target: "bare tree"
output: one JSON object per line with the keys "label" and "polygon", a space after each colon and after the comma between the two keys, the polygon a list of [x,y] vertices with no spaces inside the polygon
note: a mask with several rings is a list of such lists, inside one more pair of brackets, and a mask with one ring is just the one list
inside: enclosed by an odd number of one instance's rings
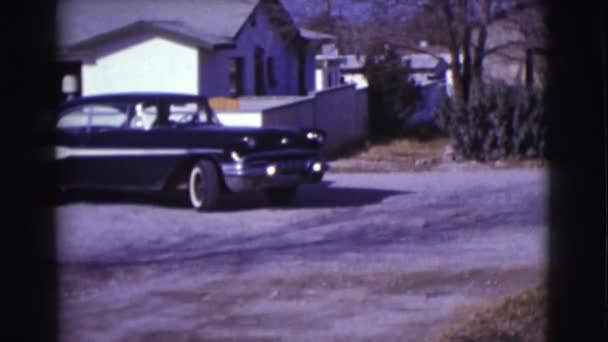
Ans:
{"label": "bare tree", "polygon": [[[491,56],[499,56],[503,59],[523,59],[527,56],[519,56],[515,51],[532,51],[544,45],[545,35],[542,5],[539,0],[350,0],[353,2],[370,4],[369,22],[353,22],[342,17],[335,0],[316,0],[317,15],[309,18],[308,23],[311,28],[326,32],[337,36],[338,45],[341,51],[351,53],[382,54],[387,45],[430,55],[448,65],[452,75],[454,93],[456,101],[460,104],[468,103],[473,85],[484,78],[484,61]],[[505,34],[500,43],[489,42],[489,30],[499,22],[517,35]],[[448,61],[432,50],[418,45],[421,40],[428,41],[429,46],[442,46],[447,48],[450,57]]]}
{"label": "bare tree", "polygon": [[[489,55],[497,54],[516,47],[525,49],[535,47],[542,43],[544,36],[540,3],[536,0],[372,0],[381,9],[399,5],[409,7],[409,10],[415,12],[413,18],[403,19],[401,15],[392,15],[390,10],[379,10],[375,15],[384,15],[385,19],[377,18],[376,22],[383,22],[376,33],[377,41],[412,50],[429,54],[438,59],[443,59],[429,50],[418,46],[419,40],[427,40],[431,44],[447,46],[450,56],[449,66],[452,73],[455,98],[458,104],[466,104],[470,97],[472,85],[482,80],[484,69],[484,61]],[[510,39],[498,45],[488,46],[489,27],[499,20],[508,21],[521,33],[520,38]]]}
{"label": "bare tree", "polygon": [[311,12],[312,14],[305,18],[304,23],[307,28],[321,32],[328,33],[336,36],[336,44],[339,50],[343,53],[362,53],[365,49],[366,42],[370,40],[366,36],[365,26],[359,24],[354,20],[343,13],[345,6],[344,1],[338,2],[334,0],[317,0],[309,2],[316,4],[316,10]]}

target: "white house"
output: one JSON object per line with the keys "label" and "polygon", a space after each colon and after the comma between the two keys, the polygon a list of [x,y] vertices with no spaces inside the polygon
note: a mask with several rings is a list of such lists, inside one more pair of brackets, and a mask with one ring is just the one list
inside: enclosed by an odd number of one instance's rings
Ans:
{"label": "white house", "polygon": [[339,55],[338,48],[332,43],[322,45],[320,50],[316,57],[316,72],[315,76],[316,84],[315,89],[318,91],[336,87],[343,84],[343,78],[341,74],[340,65],[344,62],[344,57]]}
{"label": "white house", "polygon": [[59,0],[57,11],[57,22],[59,43],[57,57],[62,75],[77,81],[75,95],[86,95],[132,91],[179,92],[217,97],[235,97],[249,95],[305,95],[315,89],[315,54],[321,43],[328,41],[329,36],[298,28],[279,0],[174,0],[170,1],[138,0],[121,1]]}
{"label": "white house", "polygon": [[442,53],[436,53],[432,55],[425,53],[414,53],[403,55],[402,58],[403,62],[410,68],[410,80],[420,86],[424,86],[438,82],[444,83],[450,88],[452,84],[451,77],[451,73],[449,69],[449,63],[451,63],[451,55],[446,52]]}
{"label": "white house", "polygon": [[344,55],[340,67],[341,74],[343,79],[345,83],[350,84],[355,84],[358,89],[360,89],[368,87],[368,81],[364,71],[365,63],[365,56],[356,54],[351,54],[347,55]]}

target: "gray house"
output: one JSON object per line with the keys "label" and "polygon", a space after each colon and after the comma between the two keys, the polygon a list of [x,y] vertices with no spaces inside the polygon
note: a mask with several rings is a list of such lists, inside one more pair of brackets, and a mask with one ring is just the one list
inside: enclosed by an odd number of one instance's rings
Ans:
{"label": "gray house", "polygon": [[65,88],[77,95],[86,95],[132,91],[179,92],[219,97],[253,95],[304,95],[315,89],[315,50],[333,37],[298,28],[279,0],[174,0],[170,1],[148,0],[105,1],[89,0],[63,0],[58,3],[57,13],[58,43],[57,57]]}

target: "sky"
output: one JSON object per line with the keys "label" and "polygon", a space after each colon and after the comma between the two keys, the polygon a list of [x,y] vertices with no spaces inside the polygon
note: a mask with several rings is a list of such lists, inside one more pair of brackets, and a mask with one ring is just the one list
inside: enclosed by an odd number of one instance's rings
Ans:
{"label": "sky", "polygon": [[[331,0],[332,8],[332,14],[340,16],[356,21],[364,21],[369,18],[372,8],[370,0]],[[324,10],[324,0],[281,0],[284,5],[292,15],[292,16],[296,22],[301,23],[306,17]]]}

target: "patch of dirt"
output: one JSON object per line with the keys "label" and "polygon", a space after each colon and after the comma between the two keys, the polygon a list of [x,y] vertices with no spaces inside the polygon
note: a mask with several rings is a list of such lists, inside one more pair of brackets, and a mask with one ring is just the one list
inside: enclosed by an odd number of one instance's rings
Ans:
{"label": "patch of dirt", "polygon": [[[79,204],[72,207],[76,220],[64,227],[63,235],[75,238],[64,245],[74,249],[73,263],[61,265],[61,332],[63,341],[195,341],[199,340],[368,341],[437,341],[429,338],[439,336],[458,307],[490,300],[528,288],[543,279],[540,234],[544,224],[537,211],[542,192],[535,172],[508,172],[504,179],[498,172],[476,173],[475,182],[468,183],[471,174],[434,172],[406,179],[393,190],[408,192],[407,196],[396,195],[386,201],[374,200],[346,208],[335,206],[343,201],[330,201],[318,208],[291,210],[254,209],[204,215],[183,210],[137,205],[100,206]],[[125,255],[136,260],[141,255],[165,254],[165,248],[175,254],[164,262],[137,262],[130,264],[115,262]],[[332,180],[338,185],[366,187],[369,176],[365,175],[336,175]],[[379,178],[371,188],[375,190],[394,187],[394,175]],[[337,192],[346,197],[365,197],[366,192]],[[190,248],[205,251],[205,257],[191,257]],[[269,227],[258,227],[252,223],[273,221]],[[87,260],[109,260],[107,264],[90,264]],[[510,190],[497,196],[493,189]],[[114,218],[103,225],[97,225],[106,217]],[[320,191],[318,198],[332,197]],[[446,178],[445,185],[433,186]],[[133,219],[133,207],[139,216]]]}
{"label": "patch of dirt", "polygon": [[[237,332],[255,326],[266,331],[289,331],[286,336],[296,336],[321,329],[329,332],[335,322],[342,322],[347,326],[357,325],[361,317],[379,316],[394,322],[395,328],[384,332],[386,339],[392,340],[402,335],[417,341],[411,332],[412,316],[407,313],[415,310],[417,319],[429,320],[429,334],[424,337],[420,335],[421,340],[429,339],[441,329],[442,325],[430,321],[436,314],[431,313],[424,303],[442,303],[451,308],[473,300],[485,300],[517,291],[539,281],[542,277],[542,270],[530,268],[518,268],[506,269],[485,268],[459,272],[454,272],[439,270],[408,273],[382,272],[365,273],[347,272],[305,272],[295,276],[288,276],[242,279],[234,279],[230,283],[239,285],[227,286],[226,282],[214,282],[206,291],[226,299],[216,298],[206,303],[219,305],[210,309],[214,312],[223,312],[222,320],[209,320],[204,326],[211,329],[220,328]],[[327,307],[326,312],[309,315],[318,307]],[[246,307],[257,307],[255,311],[248,314],[241,312]],[[328,335],[335,339],[341,335]],[[370,337],[361,340],[377,340]],[[293,306],[294,311],[285,311]]]}
{"label": "patch of dirt", "polygon": [[501,160],[484,162],[469,160],[457,160],[453,154],[449,139],[442,137],[424,141],[413,138],[401,138],[386,142],[372,145],[368,144],[366,147],[349,153],[343,157],[329,162],[331,166],[330,172],[338,172],[342,173],[357,172],[419,172],[437,169],[449,170],[458,169],[504,169],[533,167],[537,168],[546,166],[546,161],[542,159],[524,159],[513,157],[509,157]]}
{"label": "patch of dirt", "polygon": [[519,341],[540,342],[545,341],[545,335],[546,317],[545,313],[546,303],[546,287],[544,283],[540,284],[514,295],[480,305],[461,308],[455,314],[453,319],[455,323],[440,336],[438,342],[459,341]]}
{"label": "patch of dirt", "polygon": [[402,274],[397,274],[390,272],[358,274],[354,273],[317,273],[289,278],[275,278],[266,280],[264,287],[282,289],[282,297],[296,297],[304,295],[309,291],[327,291],[359,287],[364,288],[371,294],[379,295],[422,294],[429,296],[436,294],[453,292],[456,287],[460,290],[475,291],[490,287],[496,288],[515,280],[523,280],[538,279],[543,275],[539,270],[524,268],[514,268],[505,270],[493,269],[475,269],[464,272],[434,271],[425,271]]}
{"label": "patch of dirt", "polygon": [[[104,309],[102,303],[79,308],[73,306],[81,296],[63,297],[70,305],[70,324],[76,325],[64,337],[66,341],[87,339],[86,331],[106,337],[110,326],[120,341],[233,341],[238,340],[265,341],[288,340],[357,340],[362,341],[389,340],[435,341],[434,337],[441,333],[449,320],[449,312],[466,303],[488,300],[518,291],[542,280],[542,269],[524,267],[519,268],[482,268],[459,272],[438,269],[418,272],[396,272],[387,270],[335,272],[308,271],[279,275],[235,274],[185,287],[174,288],[169,285],[149,288],[140,287],[135,296],[112,304]],[[450,339],[477,333],[481,337],[494,335],[481,335],[486,327],[508,327],[517,331],[525,329],[513,324],[492,322],[499,316],[477,306],[457,310],[453,320],[472,322],[463,329],[459,326],[442,335],[443,341],[464,341],[468,339]],[[71,267],[72,277],[81,278],[98,290],[81,294],[99,299],[95,293],[113,286],[107,283],[108,278],[138,283],[138,276],[149,276],[154,265],[147,265],[146,270],[138,267],[115,273],[100,268],[86,270]],[[504,320],[513,320],[520,305],[516,296],[501,302]],[[137,327],[127,324],[131,318],[140,322]],[[373,324],[374,317],[382,317],[383,324]],[[433,306],[446,306],[440,313]],[[481,338],[472,340],[501,340]]]}

